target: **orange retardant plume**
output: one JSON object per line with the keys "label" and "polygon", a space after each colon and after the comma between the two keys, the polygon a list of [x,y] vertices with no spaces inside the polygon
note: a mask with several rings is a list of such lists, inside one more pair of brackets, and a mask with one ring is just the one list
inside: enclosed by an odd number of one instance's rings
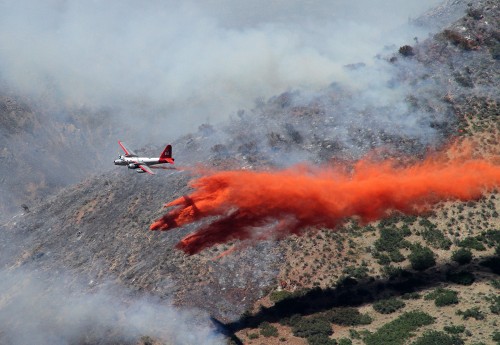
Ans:
{"label": "orange retardant plume", "polygon": [[[214,245],[235,240],[251,240],[280,239],[291,234],[300,234],[309,226],[334,228],[350,217],[357,217],[364,223],[386,217],[393,211],[415,214],[425,211],[438,202],[448,200],[467,200],[479,198],[482,194],[500,186],[500,166],[491,159],[450,158],[449,150],[444,153],[432,155],[420,162],[404,166],[392,160],[377,162],[364,159],[349,167],[342,166],[334,168],[308,168],[301,166],[281,171],[232,171],[212,172],[191,182],[194,191],[189,196],[184,196],[165,205],[174,208],[151,225],[151,230],[169,230],[203,219],[203,224],[198,230],[182,239],[176,247],[191,255]],[[454,147],[455,154],[460,151],[461,147]]]}

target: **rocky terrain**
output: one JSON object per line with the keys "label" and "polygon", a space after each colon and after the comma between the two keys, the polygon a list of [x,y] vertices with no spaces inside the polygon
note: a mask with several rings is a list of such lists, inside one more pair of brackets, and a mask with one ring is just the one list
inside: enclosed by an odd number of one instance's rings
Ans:
{"label": "rocky terrain", "polygon": [[[355,160],[372,151],[383,157],[413,156],[417,159],[454,137],[468,137],[477,143],[479,152],[496,158],[500,153],[499,91],[500,8],[495,1],[485,0],[469,6],[464,2],[450,2],[419,20],[447,23],[434,36],[387,49],[374,60],[378,72],[365,90],[334,83],[319,93],[287,92],[256,105],[254,109],[239,111],[229,122],[220,126],[201,124],[198,131],[173,141],[177,170],[165,170],[152,177],[117,168],[100,174],[103,164],[111,160],[107,143],[104,150],[97,149],[101,140],[117,135],[111,123],[80,122],[77,112],[54,122],[20,98],[5,96],[0,101],[2,141],[0,154],[1,178],[4,220],[0,230],[0,265],[6,271],[36,272],[71,290],[97,291],[110,284],[126,291],[124,299],[130,303],[139,296],[149,296],[157,303],[193,310],[187,323],[206,324],[209,314],[216,329],[226,334],[229,342],[251,344],[431,344],[427,337],[440,338],[444,344],[494,344],[499,342],[499,264],[500,196],[497,192],[466,203],[445,202],[431,214],[417,217],[401,215],[363,226],[351,219],[340,229],[311,229],[308,236],[294,237],[278,242],[266,241],[215,259],[232,244],[213,247],[191,257],[173,248],[178,241],[200,224],[165,233],[147,231],[152,221],[163,214],[162,205],[190,192],[189,182],[197,172],[191,168],[200,163],[215,169],[278,168],[305,161],[317,164]],[[132,337],[120,338],[119,321],[95,336],[71,338],[74,344],[170,343],[159,334],[142,329]],[[360,78],[374,68],[355,61],[344,69],[354,78]],[[158,147],[145,147],[138,152],[153,156],[160,151]],[[462,10],[463,17],[449,25],[449,19]],[[416,319],[410,329],[403,321],[410,316]],[[14,217],[9,216],[24,203],[27,207]],[[383,333],[393,333],[397,339],[384,339]],[[97,159],[90,161],[79,158],[88,154]],[[197,342],[178,338],[176,344]],[[388,99],[379,100],[381,94],[389,94]],[[439,293],[446,302],[437,302]]]}

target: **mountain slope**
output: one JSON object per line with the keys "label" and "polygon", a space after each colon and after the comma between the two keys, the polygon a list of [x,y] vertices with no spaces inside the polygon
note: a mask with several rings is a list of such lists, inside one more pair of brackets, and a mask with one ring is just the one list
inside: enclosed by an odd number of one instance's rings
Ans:
{"label": "mountain slope", "polygon": [[[382,222],[380,228],[360,227],[353,222],[338,231],[312,229],[310,237],[291,238],[281,242],[263,242],[214,261],[229,245],[216,246],[194,256],[187,256],[174,248],[176,243],[199,224],[164,233],[148,232],[149,223],[163,214],[162,204],[188,194],[192,166],[201,161],[213,168],[277,168],[301,161],[319,163],[352,160],[379,149],[382,157],[423,156],[430,146],[434,148],[456,136],[471,136],[486,154],[498,156],[499,112],[498,85],[499,80],[498,39],[499,7],[492,1],[485,1],[463,18],[428,40],[397,52],[393,49],[377,59],[376,66],[383,66],[384,77],[376,78],[362,91],[336,83],[312,96],[299,92],[288,92],[256,105],[255,109],[241,112],[226,124],[219,127],[202,124],[199,131],[185,136],[173,143],[178,171],[161,171],[153,178],[120,168],[84,180],[29,208],[29,212],[11,219],[2,225],[0,237],[0,264],[5,268],[39,271],[56,276],[61,271],[84,280],[89,291],[111,280],[138,294],[152,294],[161,299],[171,299],[179,306],[201,308],[228,324],[228,328],[249,343],[262,343],[263,336],[254,341],[256,330],[264,321],[273,323],[287,343],[305,344],[306,339],[292,336],[286,318],[296,313],[302,316],[315,315],[337,305],[352,294],[360,298],[351,303],[376,318],[371,326],[354,330],[359,333],[376,330],[403,312],[381,317],[373,311],[372,303],[403,292],[396,287],[424,281],[416,290],[424,295],[437,286],[448,286],[446,275],[449,268],[459,268],[450,259],[450,250],[458,250],[459,242],[498,228],[498,192],[470,204],[445,204],[436,214],[410,221],[404,217],[394,223],[400,231],[407,220],[411,241],[431,246],[423,237],[426,219],[436,225],[442,237],[452,242],[448,249],[434,248],[439,265],[421,273],[409,269],[410,248],[402,248],[399,259],[397,253],[369,252],[385,227],[395,225]],[[30,143],[37,140],[37,131],[46,131],[42,137],[55,140],[41,145],[55,151],[81,147],[90,138],[82,134],[82,141],[67,144],[73,136],[68,134],[60,138],[28,108],[14,107],[5,99],[4,114],[15,114],[16,124],[11,125],[6,115],[4,128],[19,128],[33,134],[29,140],[16,138],[16,130],[8,131],[10,142],[29,158]],[[480,295],[495,292],[489,285],[497,273],[479,264],[496,257],[494,240],[483,250],[474,250],[474,262],[464,267],[475,275],[477,282],[471,287],[458,287],[462,302],[457,308],[473,307],[466,299],[475,297],[487,315],[487,327],[493,328],[498,314],[488,311],[488,304]],[[76,155],[63,162],[51,157],[41,166],[50,170],[56,160],[61,170],[67,163],[74,173],[65,183],[76,181],[84,170]],[[19,175],[14,180],[38,190],[43,177],[27,175],[37,165],[25,169],[27,176]],[[490,334],[479,334],[485,324],[476,319],[467,327],[478,340],[490,341]],[[355,78],[370,73],[369,65],[345,66]],[[360,345],[362,340],[344,326],[332,326],[341,337],[350,337]],[[425,301],[427,310],[442,323],[446,314]],[[151,147],[142,152],[154,156],[160,150]],[[283,303],[275,302],[279,293],[290,298]],[[419,302],[408,302],[407,309],[419,309]],[[280,343],[279,338],[266,338],[263,343]],[[377,97],[386,93],[391,96],[379,103]],[[380,264],[388,258],[399,265]],[[5,158],[12,159],[12,150],[8,147]],[[20,196],[8,200],[9,204],[22,200]],[[302,292],[315,286],[323,289]],[[370,93],[373,86],[381,93]],[[22,188],[24,195],[31,189]]]}

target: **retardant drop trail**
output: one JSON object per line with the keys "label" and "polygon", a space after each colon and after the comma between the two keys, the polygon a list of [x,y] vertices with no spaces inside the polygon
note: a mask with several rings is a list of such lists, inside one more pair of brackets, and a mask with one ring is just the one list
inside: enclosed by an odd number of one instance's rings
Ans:
{"label": "retardant drop trail", "polygon": [[[194,192],[188,196],[184,196],[165,205],[175,208],[151,225],[150,230],[170,230],[208,217],[209,223],[181,240],[176,247],[190,254],[195,254],[208,247],[234,240],[251,240],[280,239],[292,234],[300,234],[310,226],[334,228],[349,217],[358,216],[363,223],[387,217],[394,210],[414,214],[425,211],[440,201],[451,200],[467,200],[479,198],[482,194],[500,186],[500,166],[491,159],[449,158],[448,151],[430,156],[419,163],[398,167],[395,161],[391,160],[375,163],[365,159],[355,163],[352,170],[340,165],[334,168],[308,168],[302,166],[280,171],[232,171],[212,172],[191,182]],[[460,152],[462,148],[456,145],[453,152]]]}

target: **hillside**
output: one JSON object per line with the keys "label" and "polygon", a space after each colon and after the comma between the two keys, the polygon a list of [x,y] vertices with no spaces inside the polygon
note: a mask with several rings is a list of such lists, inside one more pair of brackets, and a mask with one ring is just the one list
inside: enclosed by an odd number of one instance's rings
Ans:
{"label": "hillside", "polygon": [[[29,207],[16,217],[6,217],[0,228],[0,275],[9,277],[10,272],[21,272],[31,278],[40,276],[58,287],[54,299],[73,301],[73,293],[84,298],[104,289],[107,297],[94,304],[122,305],[113,299],[118,295],[127,306],[117,319],[105,317],[107,311],[96,308],[92,316],[104,318],[104,330],[92,323],[67,336],[68,343],[83,344],[183,344],[194,343],[208,334],[223,332],[230,342],[252,344],[431,344],[427,337],[440,338],[444,344],[494,344],[498,342],[499,308],[500,195],[497,191],[468,202],[443,202],[431,213],[418,216],[398,214],[377,222],[359,225],[355,218],[334,229],[309,229],[303,237],[292,236],[280,241],[260,241],[216,260],[217,256],[236,243],[221,244],[190,256],[174,248],[178,241],[210,219],[168,232],[149,232],[150,223],[164,214],[163,204],[190,193],[189,182],[200,173],[194,167],[201,163],[211,169],[276,169],[302,162],[326,164],[356,160],[371,152],[380,158],[410,157],[415,161],[456,137],[469,138],[477,144],[477,152],[491,158],[500,156],[500,100],[498,92],[500,77],[500,6],[489,0],[466,6],[464,17],[424,40],[408,42],[408,46],[387,48],[373,63],[377,72],[365,90],[335,82],[314,95],[291,90],[240,112],[223,125],[200,124],[199,130],[173,141],[177,170],[165,170],[152,177],[117,167],[107,172],[101,167],[112,158],[98,149],[101,142],[115,134],[112,124],[87,122],[70,125],[71,121],[52,122],[41,113],[13,97],[2,97],[2,152],[2,184],[10,188],[0,213],[8,215],[30,199]],[[137,331],[125,335],[128,306],[138,309],[168,306],[168,311],[138,312]],[[373,71],[369,64],[355,62],[344,69],[351,78],[362,78]],[[159,320],[174,319],[183,339],[160,333],[163,324],[153,324],[157,314]],[[48,315],[48,328],[60,323],[63,329],[75,326]],[[139,152],[154,157],[160,149],[149,146]],[[16,318],[5,318],[9,326],[17,330]],[[5,290],[15,291],[20,284],[14,280]],[[51,285],[41,284],[40,291],[50,294]],[[97,158],[90,162],[79,158],[90,153]],[[393,333],[398,340],[383,338],[383,333]],[[81,311],[83,303],[76,303],[77,321]],[[35,142],[43,152],[31,152]],[[62,180],[56,172],[68,168]],[[205,341],[216,344],[222,339],[216,337]],[[439,12],[427,14],[431,21]],[[439,305],[438,295],[447,300]],[[10,305],[5,297],[0,306]],[[39,156],[47,158],[39,165]],[[199,338],[188,338],[191,332]]]}
{"label": "hillside", "polygon": [[102,168],[109,163],[111,154],[115,152],[107,142],[126,128],[116,128],[107,112],[92,112],[84,108],[67,107],[54,104],[49,101],[19,96],[4,86],[0,90],[0,185],[2,192],[0,199],[0,220],[5,220],[13,215],[27,210],[48,196],[53,195],[62,188],[74,183]]}

